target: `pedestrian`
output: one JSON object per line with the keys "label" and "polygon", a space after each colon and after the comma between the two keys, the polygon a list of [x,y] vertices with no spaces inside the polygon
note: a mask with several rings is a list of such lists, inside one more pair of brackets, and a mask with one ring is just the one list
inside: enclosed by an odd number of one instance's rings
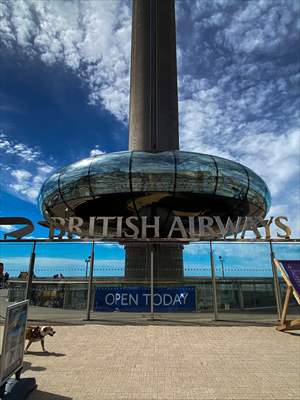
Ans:
{"label": "pedestrian", "polygon": [[0,284],[2,289],[4,286],[4,277],[3,273],[4,269],[4,265],[1,261],[0,264]]}
{"label": "pedestrian", "polygon": [[4,287],[7,287],[7,283],[9,279],[9,273],[6,271],[4,275]]}

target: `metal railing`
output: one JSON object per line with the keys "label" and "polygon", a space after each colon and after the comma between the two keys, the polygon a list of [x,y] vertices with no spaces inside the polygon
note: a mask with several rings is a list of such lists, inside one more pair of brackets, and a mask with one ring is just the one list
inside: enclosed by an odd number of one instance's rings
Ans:
{"label": "metal railing", "polygon": [[[224,264],[223,256],[221,265],[222,271],[222,277],[219,277],[216,268],[216,260],[215,253],[218,246],[226,244],[228,246],[236,244],[241,244],[250,246],[254,244],[265,244],[264,250],[268,245],[269,260],[271,268],[271,281],[273,285],[277,312],[277,317],[281,316],[282,306],[282,297],[278,275],[273,260],[278,250],[278,246],[285,245],[296,245],[298,250],[300,249],[300,239],[282,240],[255,240],[249,239],[231,240],[227,240],[193,242],[193,245],[206,245],[209,252],[210,268],[210,277],[206,277],[211,281],[214,319],[217,320],[219,312],[218,295],[218,287],[222,281],[225,285],[229,278],[227,275],[229,267]],[[90,243],[89,260],[90,266],[88,279],[83,277],[77,278],[58,280],[52,278],[51,282],[58,284],[61,282],[76,282],[81,283],[85,282],[87,286],[86,314],[85,319],[90,321],[93,301],[93,288],[96,282],[102,281],[103,284],[120,283],[125,284],[132,283],[126,281],[123,276],[116,276],[113,280],[106,277],[98,278],[94,276],[96,256],[95,255],[95,244],[105,246],[108,241],[88,240],[75,239],[67,242],[68,243]],[[12,244],[19,247],[23,244],[32,245],[30,253],[26,278],[26,286],[24,296],[27,299],[32,299],[33,287],[33,281],[35,274],[35,266],[37,258],[37,247],[43,244],[47,244],[52,243],[57,244],[66,243],[66,240],[28,239],[20,240],[0,240],[0,246],[5,245]],[[154,291],[156,283],[153,272],[153,254],[151,251],[151,256],[149,262],[149,268],[151,272],[149,281],[142,282],[138,281],[141,284],[149,284],[151,293],[150,300],[150,317],[154,319],[155,308],[153,301]],[[192,281],[196,284],[198,276],[191,277],[185,276],[182,282],[186,283]],[[141,240],[149,246],[158,241],[150,240]],[[167,286],[176,282],[164,282]],[[15,280],[11,282],[19,282],[21,281]],[[2,255],[0,250],[0,259]]]}

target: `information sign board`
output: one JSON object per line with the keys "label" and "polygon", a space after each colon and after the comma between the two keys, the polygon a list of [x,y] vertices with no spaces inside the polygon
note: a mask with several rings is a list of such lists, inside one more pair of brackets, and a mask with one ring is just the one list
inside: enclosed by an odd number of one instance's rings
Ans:
{"label": "information sign board", "polygon": [[284,269],[293,287],[294,291],[296,291],[299,297],[300,295],[300,260],[279,260],[279,261]]}
{"label": "information sign board", "polygon": [[28,310],[28,299],[11,305],[7,307],[2,347],[0,373],[0,387],[6,382],[9,377],[21,369],[23,365],[24,348],[26,329]]}
{"label": "information sign board", "polygon": [[[97,287],[95,292],[94,311],[114,311],[137,312],[149,312],[151,303],[151,293],[150,288],[144,287]],[[195,311],[195,287],[184,286],[182,287],[155,287],[153,296],[154,312],[162,312]]]}

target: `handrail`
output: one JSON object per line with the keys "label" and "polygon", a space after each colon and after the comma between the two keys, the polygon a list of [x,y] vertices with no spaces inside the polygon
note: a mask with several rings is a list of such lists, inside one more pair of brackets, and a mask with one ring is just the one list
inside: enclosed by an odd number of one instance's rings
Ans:
{"label": "handrail", "polygon": [[145,239],[141,238],[133,239],[128,238],[124,239],[113,240],[114,238],[96,238],[70,239],[54,239],[39,238],[35,239],[0,239],[0,243],[89,243],[93,242],[98,243],[111,243],[126,244],[129,242],[152,243],[180,243],[184,244],[199,243],[209,243],[211,242],[216,243],[220,242],[221,243],[225,242],[236,243],[300,243],[300,238],[280,239],[251,239],[247,238],[241,239],[221,239],[223,238],[209,240],[211,239],[188,238],[190,239],[178,238],[174,239],[162,238],[159,239],[155,238],[151,238]]}

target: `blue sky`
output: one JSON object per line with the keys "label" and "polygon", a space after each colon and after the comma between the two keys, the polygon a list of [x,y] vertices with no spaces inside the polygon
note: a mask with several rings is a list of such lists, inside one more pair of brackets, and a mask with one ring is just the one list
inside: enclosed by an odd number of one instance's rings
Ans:
{"label": "blue sky", "polygon": [[[131,18],[131,3],[127,1],[36,1],[24,0],[0,1],[0,216],[26,216],[36,222],[41,219],[36,200],[43,181],[56,169],[90,155],[128,149],[128,120]],[[272,195],[272,206],[269,215],[288,215],[294,238],[300,236],[299,219],[300,142],[299,119],[299,31],[300,3],[296,0],[256,0],[248,1],[187,0],[176,2],[177,26],[177,44],[181,149],[213,154],[238,161],[253,169],[267,182]],[[46,235],[42,227],[33,232],[37,237]]]}

